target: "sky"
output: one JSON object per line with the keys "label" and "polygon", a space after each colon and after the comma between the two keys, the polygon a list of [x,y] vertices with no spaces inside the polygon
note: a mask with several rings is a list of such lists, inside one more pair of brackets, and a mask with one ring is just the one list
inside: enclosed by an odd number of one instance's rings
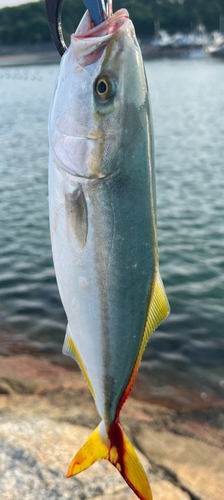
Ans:
{"label": "sky", "polygon": [[0,8],[7,7],[12,7],[16,5],[27,3],[29,3],[33,1],[39,1],[37,0],[0,0]]}

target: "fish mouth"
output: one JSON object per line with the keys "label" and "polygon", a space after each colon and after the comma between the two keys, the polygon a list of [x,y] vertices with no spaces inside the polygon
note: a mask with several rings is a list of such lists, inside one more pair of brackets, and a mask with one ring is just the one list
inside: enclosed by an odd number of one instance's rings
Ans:
{"label": "fish mouth", "polygon": [[71,35],[71,46],[72,46],[79,64],[84,67],[89,66],[97,62],[100,58],[109,42],[117,35],[119,31],[123,30],[125,25],[129,18],[129,15],[126,9],[121,9],[114,14],[99,25],[95,27],[88,11],[84,15],[74,35]]}
{"label": "fish mouth", "polygon": [[107,18],[107,19],[97,26],[94,26],[93,22],[90,15],[87,10],[84,15],[74,35],[72,35],[71,40],[82,40],[86,38],[96,38],[103,37],[109,35],[113,35],[124,23],[126,19],[129,19],[129,12],[125,9],[120,9],[111,16]]}

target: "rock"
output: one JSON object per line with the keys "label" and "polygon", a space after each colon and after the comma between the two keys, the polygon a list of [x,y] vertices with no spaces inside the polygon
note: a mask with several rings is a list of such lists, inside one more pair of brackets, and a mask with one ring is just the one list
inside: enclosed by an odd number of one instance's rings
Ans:
{"label": "rock", "polygon": [[190,498],[189,494],[185,491],[166,480],[163,480],[158,482],[152,483],[152,487],[153,499],[156,500],[190,500]]}
{"label": "rock", "polygon": [[0,380],[0,395],[5,394],[12,394],[13,392],[13,391],[9,384],[3,380]]}
{"label": "rock", "polygon": [[[190,500],[190,496],[179,488],[169,482],[164,480],[164,481],[157,482],[151,481],[151,487],[153,496],[153,500]],[[116,500],[136,500],[136,495],[128,488],[126,487],[116,491]],[[93,498],[92,500],[115,500],[114,494],[107,494],[105,495],[101,495]]]}
{"label": "rock", "polygon": [[159,469],[163,471],[165,477],[177,483],[180,487],[185,489],[202,500],[223,500],[224,474],[224,450],[220,449],[216,446],[212,446],[199,440],[188,437],[172,434],[168,432],[156,432],[155,430],[144,425],[139,428],[138,432],[135,433],[135,443],[138,447],[153,464]]}
{"label": "rock", "polygon": [[[36,359],[29,356],[15,356],[12,358],[0,357],[0,500],[83,500],[91,498],[98,500],[133,500],[137,498],[111,464],[104,461],[98,462],[75,478],[65,479],[68,466],[75,453],[99,423],[99,418],[92,397],[81,373],[51,363],[45,359]],[[122,426],[133,444],[142,451],[140,459],[149,477],[154,500],[223,500],[224,438],[223,416],[219,407],[184,412],[140,401],[129,397],[121,412]]]}
{"label": "rock", "polygon": [[[136,497],[113,466],[105,461],[99,461],[77,477],[66,479],[66,474],[69,463],[75,453],[90,435],[91,430],[80,426],[74,426],[68,423],[56,422],[48,418],[40,418],[33,416],[16,417],[0,416],[0,482],[1,500],[44,500],[74,500],[78,499],[113,500],[136,500]],[[149,477],[155,500],[190,500],[189,496],[171,483],[164,481],[159,482],[152,471],[149,462],[140,452],[136,450],[143,465]]]}
{"label": "rock", "polygon": [[[91,434],[91,430],[86,428],[65,423],[59,423],[46,418],[41,419],[34,416],[14,418],[0,417],[0,454],[1,458],[0,465],[0,491],[4,493],[2,500],[10,500],[16,492],[21,496],[16,496],[17,500],[34,500],[32,493],[35,485],[35,500],[40,495],[41,500],[48,498],[70,498],[91,498],[106,492],[113,495],[121,488],[126,487],[123,479],[111,464],[105,461],[99,461],[76,478],[66,479],[66,473],[70,462],[74,455]],[[148,460],[140,456],[142,462],[148,470],[149,468]]]}

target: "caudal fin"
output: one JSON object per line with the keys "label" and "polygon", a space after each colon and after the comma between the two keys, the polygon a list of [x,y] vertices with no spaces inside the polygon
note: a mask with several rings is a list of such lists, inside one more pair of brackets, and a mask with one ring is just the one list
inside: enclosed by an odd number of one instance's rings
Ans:
{"label": "caudal fin", "polygon": [[130,487],[141,500],[152,500],[152,495],[146,474],[130,442],[121,427],[119,422],[116,422],[110,425],[106,432],[104,423],[102,421],[83,446],[75,456],[70,465],[68,470],[67,477],[71,477],[86,469],[99,459],[107,459],[115,466]]}

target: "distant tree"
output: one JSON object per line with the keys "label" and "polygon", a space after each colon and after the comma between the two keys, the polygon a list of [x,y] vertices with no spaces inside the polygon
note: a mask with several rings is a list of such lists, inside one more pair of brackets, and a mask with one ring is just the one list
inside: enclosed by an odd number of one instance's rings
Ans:
{"label": "distant tree", "polygon": [[0,10],[0,42],[4,44],[31,43],[39,41],[50,41],[51,39],[47,22],[46,15],[45,2],[41,0],[40,2],[21,5],[17,7],[8,7]]}
{"label": "distant tree", "polygon": [[63,32],[66,44],[68,45],[70,42],[70,37],[72,33],[74,33],[86,9],[82,0],[64,0],[62,8],[62,22]]}
{"label": "distant tree", "polygon": [[[136,32],[139,37],[151,37],[154,33],[154,22],[159,21],[161,29],[164,29],[171,33],[178,31],[188,32],[199,23],[204,23],[208,31],[211,31],[219,28],[219,16],[224,14],[224,0],[114,0],[114,12],[120,8],[127,8],[136,28]],[[46,42],[51,40],[50,34],[47,22],[45,2],[42,0],[35,3],[31,3],[9,8],[4,8],[0,10],[0,44],[8,44]],[[82,0],[64,0],[62,11],[62,21],[63,31],[66,43],[69,43],[70,36],[75,30],[80,21],[85,9],[84,5]]]}

